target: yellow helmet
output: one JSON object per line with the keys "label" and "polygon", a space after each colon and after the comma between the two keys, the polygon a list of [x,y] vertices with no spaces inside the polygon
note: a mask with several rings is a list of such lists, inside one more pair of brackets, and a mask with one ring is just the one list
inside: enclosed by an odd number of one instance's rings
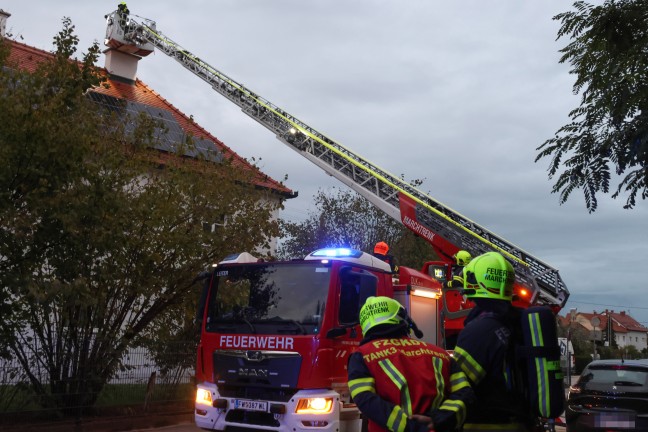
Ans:
{"label": "yellow helmet", "polygon": [[464,266],[466,266],[472,259],[472,257],[470,253],[464,250],[459,250],[454,256],[457,265]]}
{"label": "yellow helmet", "polygon": [[407,315],[405,310],[399,302],[391,298],[382,296],[369,296],[360,310],[359,319],[363,336],[372,328],[378,325],[387,324],[397,325],[405,322]]}
{"label": "yellow helmet", "polygon": [[484,298],[511,301],[513,292],[513,286],[515,279],[515,273],[513,267],[510,262],[503,257],[500,253],[494,252],[488,252],[473,259],[464,269],[464,294],[469,298]]}

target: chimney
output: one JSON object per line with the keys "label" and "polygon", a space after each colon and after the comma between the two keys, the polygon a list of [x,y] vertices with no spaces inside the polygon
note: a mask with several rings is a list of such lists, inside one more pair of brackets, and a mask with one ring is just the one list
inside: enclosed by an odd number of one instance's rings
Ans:
{"label": "chimney", "polygon": [[3,38],[5,35],[6,24],[7,20],[11,15],[11,14],[1,9],[0,10],[0,38]]}
{"label": "chimney", "polygon": [[105,68],[112,76],[116,76],[124,79],[130,82],[134,82],[136,77],[138,61],[140,60],[140,57],[113,49],[109,49],[105,51]]}
{"label": "chimney", "polygon": [[622,311],[620,312],[621,316],[625,316],[626,314],[626,312],[624,311]]}

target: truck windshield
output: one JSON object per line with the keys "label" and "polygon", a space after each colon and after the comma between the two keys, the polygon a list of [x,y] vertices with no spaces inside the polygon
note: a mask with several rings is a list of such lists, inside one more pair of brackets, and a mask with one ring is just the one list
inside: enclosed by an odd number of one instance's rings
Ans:
{"label": "truck windshield", "polygon": [[275,263],[225,266],[217,269],[214,281],[212,285],[206,320],[206,331],[224,333],[287,334],[317,334],[320,329],[329,288],[330,268],[317,262],[305,263]]}

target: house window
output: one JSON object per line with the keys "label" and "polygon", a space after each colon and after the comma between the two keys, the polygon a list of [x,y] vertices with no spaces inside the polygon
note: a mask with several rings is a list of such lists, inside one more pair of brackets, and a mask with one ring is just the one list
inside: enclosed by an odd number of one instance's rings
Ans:
{"label": "house window", "polygon": [[202,224],[203,228],[205,231],[213,233],[217,231],[219,227],[223,227],[227,225],[227,216],[225,215],[216,220],[215,222],[203,222]]}

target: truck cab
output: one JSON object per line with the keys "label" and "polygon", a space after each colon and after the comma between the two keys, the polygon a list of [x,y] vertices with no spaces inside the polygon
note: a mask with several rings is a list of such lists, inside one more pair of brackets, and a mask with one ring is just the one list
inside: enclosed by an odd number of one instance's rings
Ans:
{"label": "truck cab", "polygon": [[235,427],[239,430],[278,430],[359,431],[361,426],[360,413],[350,399],[347,383],[347,358],[363,338],[358,322],[358,312],[367,297],[374,295],[393,297],[403,303],[416,321],[417,315],[427,337],[435,343],[439,333],[438,302],[441,292],[438,282],[418,271],[402,267],[396,275],[388,264],[369,254],[354,249],[321,249],[299,260],[264,262],[247,253],[232,255],[218,264],[205,276],[202,299],[198,315],[201,331],[196,371],[197,389],[195,420],[199,427],[212,430],[224,430],[228,427]]}

